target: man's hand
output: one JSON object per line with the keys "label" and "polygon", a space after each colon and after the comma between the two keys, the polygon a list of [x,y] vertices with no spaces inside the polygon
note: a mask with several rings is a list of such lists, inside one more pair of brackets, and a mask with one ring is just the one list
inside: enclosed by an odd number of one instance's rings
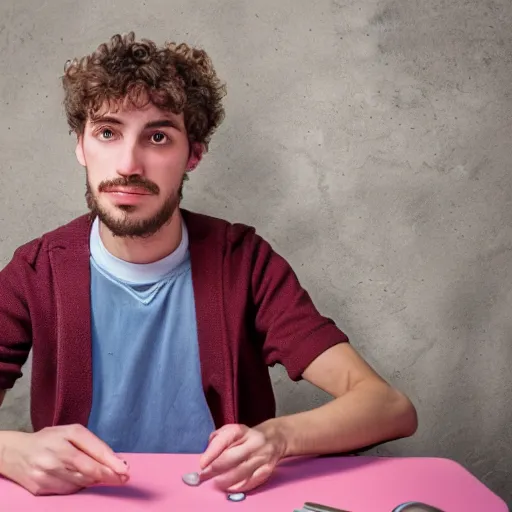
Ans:
{"label": "man's hand", "polygon": [[286,442],[283,434],[272,427],[270,423],[264,423],[252,429],[244,425],[233,424],[224,426],[211,434],[208,447],[200,459],[203,479],[214,478],[214,482],[219,488],[228,492],[245,492],[261,485],[270,477],[279,461],[283,458],[286,452]]}
{"label": "man's hand", "polygon": [[106,444],[81,425],[71,425],[46,428],[36,433],[8,432],[0,432],[0,474],[22,486],[34,495],[71,494],[83,488],[96,484],[121,485],[128,481],[128,467]]}

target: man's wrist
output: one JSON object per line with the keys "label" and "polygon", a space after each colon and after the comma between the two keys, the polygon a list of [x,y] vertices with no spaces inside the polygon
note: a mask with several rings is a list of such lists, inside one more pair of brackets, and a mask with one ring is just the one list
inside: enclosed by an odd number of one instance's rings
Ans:
{"label": "man's wrist", "polygon": [[22,437],[24,433],[15,431],[0,431],[0,476],[7,476],[6,473],[8,461],[9,454],[9,450],[15,443],[19,442],[18,438]]}
{"label": "man's wrist", "polygon": [[275,446],[279,460],[290,456],[292,440],[293,437],[288,424],[289,422],[283,417],[268,420],[265,422],[257,426],[256,429],[263,433],[269,442],[270,442]]}

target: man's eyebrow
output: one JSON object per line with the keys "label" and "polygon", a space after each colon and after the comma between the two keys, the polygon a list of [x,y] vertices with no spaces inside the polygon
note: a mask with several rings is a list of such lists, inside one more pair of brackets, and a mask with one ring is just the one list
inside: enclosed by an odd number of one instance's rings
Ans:
{"label": "man's eyebrow", "polygon": [[[150,129],[168,127],[173,128],[179,131],[183,131],[179,124],[175,121],[169,118],[166,118],[148,122],[144,126],[144,130]],[[91,120],[91,124],[96,125],[104,123],[116,124],[117,125],[121,125],[125,124],[119,119],[115,117],[109,116],[99,116]]]}
{"label": "man's eyebrow", "polygon": [[152,121],[150,122],[145,125],[145,129],[159,128],[166,127],[170,127],[180,131],[182,130],[178,123],[168,118],[159,120]]}
{"label": "man's eyebrow", "polygon": [[91,120],[91,124],[111,123],[112,124],[123,125],[122,121],[114,117],[108,116],[99,116],[92,119]]}

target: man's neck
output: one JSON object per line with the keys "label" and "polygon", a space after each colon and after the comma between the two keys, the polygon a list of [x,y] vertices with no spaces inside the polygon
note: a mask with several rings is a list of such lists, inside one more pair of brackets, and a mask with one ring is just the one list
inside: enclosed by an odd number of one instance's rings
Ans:
{"label": "man's neck", "polygon": [[179,246],[182,236],[182,218],[179,209],[176,209],[170,221],[154,234],[146,238],[137,237],[133,238],[127,237],[117,237],[100,221],[99,228],[100,236],[104,246],[111,254],[120,259],[131,263],[142,264],[152,263],[161,259],[169,255]]}

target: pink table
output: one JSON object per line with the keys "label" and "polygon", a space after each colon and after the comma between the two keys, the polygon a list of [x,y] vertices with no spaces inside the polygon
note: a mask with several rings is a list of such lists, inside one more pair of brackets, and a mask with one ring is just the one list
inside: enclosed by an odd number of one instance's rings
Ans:
{"label": "pink table", "polygon": [[69,496],[34,497],[22,488],[6,480],[0,479],[0,511],[5,512],[111,512],[115,511],[182,512],[186,511],[201,512],[291,512],[302,507],[305,501],[321,503],[355,512],[391,512],[398,504],[409,501],[423,501],[448,512],[508,512],[507,505],[461,466],[450,460],[435,458],[337,457],[287,460],[281,464],[271,480],[257,491],[248,494],[244,502],[231,502],[209,481],[198,487],[188,487],[180,481],[183,473],[197,470],[197,455],[168,455],[126,454],[131,470],[131,480],[125,487],[113,488],[101,487],[91,488]]}

